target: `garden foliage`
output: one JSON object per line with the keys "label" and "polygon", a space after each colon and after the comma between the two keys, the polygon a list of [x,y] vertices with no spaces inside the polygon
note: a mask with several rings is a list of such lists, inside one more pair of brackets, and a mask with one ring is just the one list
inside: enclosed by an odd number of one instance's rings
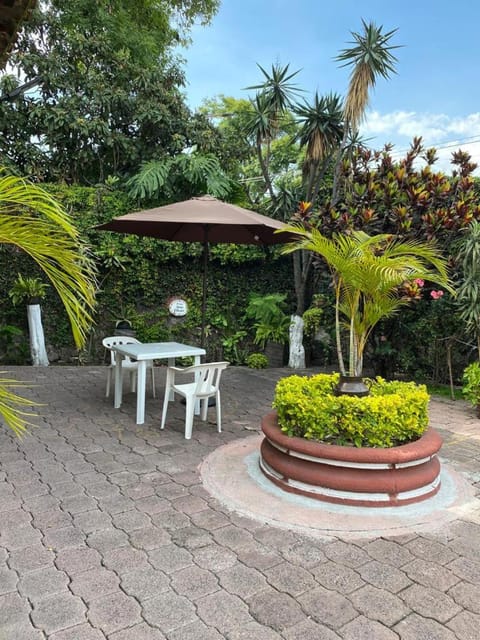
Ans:
{"label": "garden foliage", "polygon": [[[202,244],[169,242],[148,238],[95,231],[95,225],[133,210],[135,205],[125,193],[105,186],[95,188],[60,185],[43,185],[69,212],[83,238],[87,240],[98,268],[97,309],[87,345],[81,356],[87,362],[98,362],[104,356],[100,340],[114,331],[116,321],[125,318],[131,321],[139,339],[143,341],[173,340],[194,344],[199,341],[202,292]],[[264,294],[274,290],[281,280],[288,290],[291,286],[289,258],[280,257],[277,249],[263,249],[251,246],[217,245],[211,247],[208,275],[207,320],[207,347],[212,358],[222,359],[227,345],[235,346],[228,354],[240,358],[234,362],[242,365],[249,352],[256,350],[253,345],[254,331],[243,315],[251,293]],[[53,289],[48,289],[43,306],[44,326],[47,345],[52,345],[62,360],[68,362],[76,355],[65,312]],[[26,254],[0,247],[0,294],[6,300],[18,273],[41,276]],[[0,309],[0,326],[16,326],[28,336],[24,311],[7,304]],[[190,310],[185,319],[174,323],[168,315],[166,302],[172,295],[182,295],[187,301]],[[232,341],[240,331],[250,331],[249,338],[237,346]],[[12,343],[7,362],[23,363],[18,354],[12,353]],[[3,362],[7,363],[5,352]]]}
{"label": "garden foliage", "polygon": [[463,383],[462,392],[467,401],[477,408],[480,403],[480,362],[476,361],[471,363],[465,368],[462,379]]}
{"label": "garden foliage", "polygon": [[332,444],[375,447],[386,448],[416,440],[424,433],[428,425],[428,416],[427,412],[429,397],[424,385],[397,381],[387,382],[381,378],[370,381],[370,395],[362,398],[334,394],[334,389],[339,379],[339,374],[320,374],[310,377],[293,375],[282,379],[277,383],[273,406],[277,410],[279,424],[282,430],[290,436],[296,436]]}

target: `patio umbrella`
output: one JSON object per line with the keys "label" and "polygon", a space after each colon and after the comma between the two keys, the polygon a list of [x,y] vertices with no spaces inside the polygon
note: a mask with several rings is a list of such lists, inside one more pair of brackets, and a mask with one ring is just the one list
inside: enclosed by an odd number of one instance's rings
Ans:
{"label": "patio umbrella", "polygon": [[204,345],[207,285],[208,253],[209,244],[216,243],[249,244],[263,246],[288,242],[294,238],[291,234],[276,234],[275,231],[284,227],[284,223],[229,203],[224,202],[210,196],[202,196],[180,202],[116,217],[109,222],[96,227],[97,230],[148,236],[170,241],[191,242],[201,242],[204,247],[201,344]]}

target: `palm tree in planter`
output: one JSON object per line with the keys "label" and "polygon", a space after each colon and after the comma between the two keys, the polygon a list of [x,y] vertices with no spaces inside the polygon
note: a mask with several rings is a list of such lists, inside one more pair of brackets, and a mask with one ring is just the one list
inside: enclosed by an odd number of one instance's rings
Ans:
{"label": "palm tree in planter", "polygon": [[[290,225],[285,231],[298,234],[298,240],[287,246],[286,251],[309,250],[323,258],[330,269],[335,296],[336,338],[341,373],[355,378],[354,388],[343,388],[338,374],[307,377],[293,376],[284,378],[277,384],[273,406],[277,409],[262,418],[262,429],[265,436],[260,449],[260,466],[265,475],[282,489],[329,502],[362,506],[396,506],[424,500],[436,494],[440,488],[440,463],[437,455],[442,443],[441,437],[428,424],[428,396],[425,386],[410,382],[386,381],[378,378],[359,390],[356,385],[362,382],[363,356],[369,335],[378,321],[395,313],[417,295],[423,281],[427,280],[453,293],[444,260],[433,244],[402,240],[386,234],[370,236],[360,231],[328,238],[315,229],[308,230],[298,225]],[[348,367],[342,344],[342,331],[347,331]]]}
{"label": "palm tree in planter", "polygon": [[[291,224],[284,231],[297,234],[299,238],[285,247],[284,251],[309,250],[322,257],[330,269],[335,296],[335,319],[337,354],[341,374],[355,379],[355,384],[362,375],[364,351],[373,328],[380,320],[391,316],[412,301],[412,291],[418,290],[418,281],[428,281],[453,293],[444,259],[432,243],[400,240],[389,234],[370,236],[361,231],[355,231],[350,234],[337,234],[328,239],[316,229],[307,229],[299,224]],[[348,361],[345,356],[342,341],[342,330],[348,333]],[[364,385],[360,390],[360,394],[369,392]]]}

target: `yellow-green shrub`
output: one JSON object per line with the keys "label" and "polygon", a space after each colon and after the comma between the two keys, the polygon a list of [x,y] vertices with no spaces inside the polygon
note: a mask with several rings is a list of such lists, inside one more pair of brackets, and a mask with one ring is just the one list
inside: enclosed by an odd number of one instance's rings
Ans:
{"label": "yellow-green shrub", "polygon": [[277,383],[273,406],[277,410],[279,424],[283,432],[289,435],[336,444],[387,448],[418,439],[428,427],[428,404],[429,398],[425,385],[417,385],[412,382],[386,381],[380,378],[369,382],[370,395],[362,398],[345,395],[335,396],[334,390],[339,378],[338,374],[320,374],[310,377],[293,375],[282,379]]}

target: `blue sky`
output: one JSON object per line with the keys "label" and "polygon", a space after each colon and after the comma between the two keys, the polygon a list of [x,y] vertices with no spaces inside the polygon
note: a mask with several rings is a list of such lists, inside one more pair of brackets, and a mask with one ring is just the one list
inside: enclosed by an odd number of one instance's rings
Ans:
{"label": "blue sky", "polygon": [[205,99],[221,94],[247,98],[249,93],[243,89],[262,80],[256,62],[268,69],[273,62],[290,65],[292,70],[301,69],[297,82],[308,98],[316,89],[321,94],[334,90],[344,96],[348,88],[349,71],[339,67],[334,58],[351,40],[351,31],[361,31],[361,19],[385,26],[385,30],[398,29],[393,41],[402,47],[397,50],[397,74],[387,81],[380,79],[371,97],[367,118],[361,132],[369,140],[370,146],[380,148],[385,142],[394,142],[397,155],[407,148],[413,136],[422,136],[427,144],[438,146],[440,157],[438,168],[448,169],[450,153],[461,146],[480,165],[480,6],[473,0],[439,1],[338,0],[329,3],[310,0],[225,0],[209,27],[194,26],[191,47],[184,52],[188,85],[186,91],[188,103],[195,109]]}

